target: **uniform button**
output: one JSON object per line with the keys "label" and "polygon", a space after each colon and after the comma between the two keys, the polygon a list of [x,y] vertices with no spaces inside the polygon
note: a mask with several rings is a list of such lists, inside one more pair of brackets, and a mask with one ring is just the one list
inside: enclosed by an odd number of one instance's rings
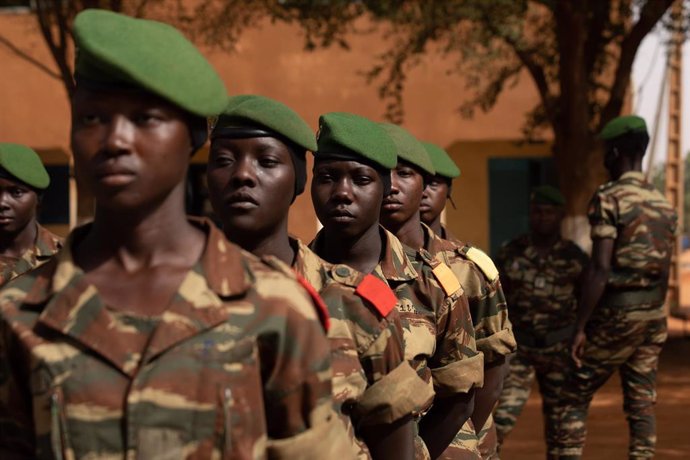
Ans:
{"label": "uniform button", "polygon": [[335,272],[338,276],[345,277],[349,276],[350,275],[350,271],[347,267],[343,266],[338,266],[335,271]]}

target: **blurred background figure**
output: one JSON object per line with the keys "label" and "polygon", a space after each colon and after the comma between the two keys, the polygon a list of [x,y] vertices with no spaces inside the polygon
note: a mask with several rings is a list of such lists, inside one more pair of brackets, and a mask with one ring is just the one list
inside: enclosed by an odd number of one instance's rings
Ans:
{"label": "blurred background figure", "polygon": [[561,237],[560,227],[563,217],[565,200],[560,191],[550,186],[542,186],[534,189],[530,198],[529,233],[521,235],[504,245],[498,254],[497,262],[509,307],[509,314],[518,346],[517,352],[510,360],[510,371],[504,383],[495,418],[500,446],[513,428],[529,396],[533,382],[536,376],[542,400],[542,407],[545,420],[544,429],[547,446],[547,458],[553,458],[553,448],[556,410],[559,390],[563,383],[569,359],[568,346],[574,327],[577,295],[581,273],[587,261],[587,256],[575,243]]}

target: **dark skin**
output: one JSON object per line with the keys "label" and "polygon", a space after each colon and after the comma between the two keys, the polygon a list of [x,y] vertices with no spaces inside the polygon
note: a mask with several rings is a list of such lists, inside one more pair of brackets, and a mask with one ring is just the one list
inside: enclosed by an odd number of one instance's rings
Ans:
{"label": "dark skin", "polygon": [[415,167],[400,161],[391,174],[391,192],[384,200],[381,209],[381,223],[401,241],[412,248],[420,248],[424,246],[424,234],[421,226],[420,213],[420,206],[424,189],[424,179],[422,175]]}
{"label": "dark skin", "polygon": [[35,191],[22,182],[0,177],[0,256],[11,258],[18,258],[33,247],[36,241],[37,231],[36,213],[38,202],[38,196]]}
{"label": "dark skin", "polygon": [[371,273],[380,262],[383,246],[379,228],[379,212],[383,196],[383,184],[377,172],[370,166],[355,161],[321,160],[314,165],[314,176],[311,189],[312,199],[317,217],[324,227],[323,231],[324,243],[319,256],[332,263],[342,263],[350,266],[363,273]]}
{"label": "dark skin", "polygon": [[563,217],[563,207],[555,205],[540,203],[530,203],[529,220],[532,243],[537,250],[541,257],[545,257],[551,249],[561,238],[560,231],[560,227]]}
{"label": "dark skin", "polygon": [[[354,161],[332,160],[316,161],[311,189],[312,199],[317,216],[324,227],[324,243],[320,249],[319,256],[332,263],[340,263],[348,265],[363,273],[370,273],[379,264],[383,246],[378,217],[383,195],[383,184],[376,170],[364,164]],[[413,420],[411,416],[407,416],[393,424],[382,425],[369,428],[361,433],[374,459],[414,459],[414,441]]]}
{"label": "dark skin", "polygon": [[214,210],[221,220],[224,232],[229,239],[246,250],[258,256],[274,255],[290,266],[294,263],[295,251],[290,245],[288,230],[288,215],[295,188],[295,170],[288,147],[280,140],[270,137],[234,139],[221,138],[214,139],[211,145],[207,174],[210,198]]}
{"label": "dark skin", "polygon": [[144,91],[94,91],[78,88],[72,102],[72,121],[71,140],[77,178],[80,185],[90,190],[96,201],[96,211],[91,230],[73,248],[76,263],[85,273],[86,280],[97,288],[105,304],[113,308],[149,316],[158,316],[164,312],[190,268],[199,260],[205,245],[205,234],[188,222],[184,209],[185,179],[192,149],[186,114],[174,106]]}
{"label": "dark skin", "polygon": [[[403,243],[413,248],[421,248],[425,246],[424,235],[420,218],[420,205],[424,188],[424,179],[421,173],[414,167],[405,163],[398,163],[391,176],[391,194],[385,199],[381,208],[381,223]],[[422,419],[419,424],[419,433],[426,445],[432,458],[436,458],[443,453],[463,425],[472,414],[475,408],[475,390],[466,393],[458,394],[435,401],[431,409]]]}
{"label": "dark skin", "polygon": [[445,206],[449,193],[449,188],[447,180],[440,176],[434,176],[428,183],[424,189],[420,206],[420,217],[423,223],[429,226],[436,234],[441,235],[442,231],[441,216]]}
{"label": "dark skin", "polygon": [[[582,288],[579,299],[575,330],[571,342],[571,356],[577,367],[581,367],[586,343],[585,327],[594,310],[601,299],[609,276],[614,249],[615,240],[611,238],[598,238],[593,240],[592,255],[590,261],[583,274]],[[619,152],[615,145],[607,144],[604,163],[612,180],[618,180],[624,173],[632,171],[642,171],[642,159],[645,152],[629,153]]]}

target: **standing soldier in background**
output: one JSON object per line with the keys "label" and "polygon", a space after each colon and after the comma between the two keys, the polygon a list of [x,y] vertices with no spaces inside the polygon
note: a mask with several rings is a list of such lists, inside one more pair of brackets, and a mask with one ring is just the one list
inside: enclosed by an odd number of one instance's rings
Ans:
{"label": "standing soldier in background", "polygon": [[188,219],[184,210],[185,184],[190,158],[207,140],[207,118],[220,114],[228,100],[223,81],[199,51],[176,29],[160,22],[131,18],[105,10],[88,9],[78,14],[74,21],[76,90],[72,102],[71,143],[78,182],[92,193],[97,205],[93,222],[72,231],[62,251],[45,264],[8,283],[0,293],[0,458],[148,458],[335,458],[347,452],[346,435],[332,408],[330,359],[327,342],[310,296],[296,281],[228,242],[209,220]]}
{"label": "standing soldier in background", "polygon": [[436,393],[433,406],[424,414],[419,422],[417,458],[436,458],[446,448],[461,425],[471,415],[473,389],[482,383],[483,356],[476,351],[467,301],[459,284],[447,267],[428,258],[422,263],[416,251],[404,246],[396,237],[378,224],[382,203],[391,190],[391,169],[397,162],[395,146],[381,126],[359,116],[343,113],[330,113],[321,117],[312,186],[312,197],[316,213],[324,227],[311,246],[315,252],[330,262],[350,265],[364,273],[371,273],[391,287],[398,300],[396,307],[401,314],[405,330],[405,355],[417,372]]}
{"label": "standing soldier in background", "polygon": [[[432,233],[425,228],[427,235],[427,250],[444,255],[444,258],[461,282],[468,298],[476,336],[477,348],[484,353],[485,367],[485,378],[484,387],[477,391],[476,400],[480,411],[491,411],[498,399],[507,369],[506,357],[515,351],[516,345],[508,315],[508,310],[496,267],[486,254],[453,236],[440,222],[441,214],[450,195],[453,178],[460,176],[460,170],[445,151],[432,143],[421,142],[436,171],[424,190],[420,206],[420,213],[423,223],[432,228]],[[443,455],[447,458],[459,458],[461,452],[471,452],[485,459],[497,457],[497,437],[493,417],[489,414],[480,430],[475,430],[474,417],[465,425],[454,441],[451,449]],[[450,247],[439,239],[438,234],[453,245]]]}
{"label": "standing soldier in background", "polygon": [[661,193],[646,181],[641,171],[642,161],[649,139],[644,119],[636,116],[621,116],[609,122],[599,134],[605,145],[604,163],[613,181],[600,186],[590,202],[589,215],[593,245],[591,260],[584,273],[571,352],[576,367],[562,389],[562,407],[559,411],[558,450],[559,459],[580,459],[585,442],[587,412],[593,395],[618,368],[621,377],[625,411],[629,426],[629,459],[653,458],[655,452],[656,432],[654,409],[656,398],[656,376],[660,351],[667,337],[666,317],[663,307],[666,295],[670,263],[677,223],[676,213]]}
{"label": "standing soldier in background", "polygon": [[502,247],[497,257],[497,262],[502,282],[510,308],[510,316],[518,346],[517,352],[510,360],[510,372],[506,378],[498,406],[494,415],[497,429],[499,449],[514,426],[529,396],[535,375],[538,383],[541,396],[548,458],[557,458],[555,450],[555,432],[558,422],[556,415],[559,392],[566,378],[570,359],[569,344],[574,328],[577,299],[581,274],[588,260],[587,255],[572,241],[561,238],[560,228],[565,200],[558,190],[550,186],[542,186],[534,189],[531,195],[529,219],[530,233],[519,236]]}
{"label": "standing soldier in background", "polygon": [[[207,175],[211,201],[229,239],[259,257],[273,257],[292,267],[310,287],[319,292],[325,302],[330,326],[327,332],[330,344],[333,367],[333,392],[336,408],[351,436],[353,456],[364,459],[409,459],[414,457],[414,423],[412,415],[431,403],[433,393],[404,358],[402,326],[399,313],[395,309],[396,297],[386,284],[372,275],[365,275],[343,264],[331,264],[323,260],[303,243],[288,234],[288,214],[292,202],[304,190],[307,178],[306,153],[317,149],[314,133],[306,122],[290,108],[275,100],[255,95],[233,96],[213,130]],[[367,186],[382,194],[384,184],[373,174]],[[392,151],[388,161],[395,161]]]}
{"label": "standing soldier in background", "polygon": [[0,286],[33,268],[40,266],[57,253],[62,244],[61,239],[37,223],[36,216],[38,207],[43,191],[49,186],[50,180],[49,176],[36,152],[23,145],[8,143],[0,143]]}

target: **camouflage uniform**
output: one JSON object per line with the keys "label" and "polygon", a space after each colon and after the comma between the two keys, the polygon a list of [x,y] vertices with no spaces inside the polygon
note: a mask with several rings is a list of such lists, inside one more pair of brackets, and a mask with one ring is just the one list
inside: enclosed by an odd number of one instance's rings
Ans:
{"label": "camouflage uniform", "polygon": [[[396,307],[402,317],[404,329],[405,356],[437,396],[444,397],[467,391],[483,384],[483,355],[477,352],[469,309],[462,288],[454,277],[452,281],[435,274],[434,269],[441,265],[425,251],[415,251],[403,245],[393,234],[382,228],[384,256],[372,273],[389,285],[398,299]],[[429,458],[428,453],[421,439],[417,437],[417,458]],[[318,236],[311,247],[318,247],[320,241]]]}
{"label": "camouflage uniform", "polygon": [[[475,331],[477,349],[483,352],[485,362],[490,363],[502,356],[507,356],[515,351],[516,344],[508,314],[506,302],[498,277],[498,273],[489,258],[478,250],[455,238],[451,240],[444,239],[437,235],[426,225],[422,224],[425,235],[425,249],[437,259],[449,266],[463,287],[467,296]],[[495,454],[496,448],[495,430],[492,417],[489,418],[478,434],[470,419],[463,427],[441,458],[446,459],[462,459],[489,458]],[[483,439],[479,443],[480,435]]]}
{"label": "camouflage uniform", "polygon": [[497,262],[510,307],[510,316],[519,348],[516,355],[510,358],[510,373],[505,380],[503,390],[494,416],[500,443],[510,433],[529,396],[535,375],[538,381],[545,423],[545,436],[548,452],[554,454],[555,431],[558,421],[556,414],[559,393],[565,379],[569,365],[569,340],[572,336],[576,315],[579,279],[588,259],[587,255],[572,241],[559,239],[543,257],[534,246],[530,235],[526,234],[514,239],[502,247],[497,257]]}
{"label": "camouflage uniform", "polygon": [[8,284],[0,294],[0,453],[50,458],[331,458],[348,453],[346,434],[332,409],[330,364],[327,342],[308,296],[293,279],[228,242],[207,220],[198,225],[208,234],[203,256],[185,277],[166,311],[158,317],[146,317],[109,310],[72,259],[71,244],[84,236],[88,228],[75,229],[64,249],[48,263]]}
{"label": "camouflage uniform", "polygon": [[296,252],[293,269],[318,291],[328,309],[329,317],[328,339],[330,343],[333,372],[333,394],[337,410],[344,422],[351,437],[357,458],[370,458],[367,447],[361,439],[356,437],[357,429],[372,425],[392,423],[410,414],[418,414],[431,403],[434,393],[417,374],[405,359],[403,348],[403,330],[400,316],[395,309],[396,297],[385,284],[371,275],[364,275],[345,265],[327,263],[300,241],[292,239],[291,243]]}
{"label": "camouflage uniform", "polygon": [[54,255],[58,252],[62,245],[62,239],[52,233],[37,223],[37,232],[36,241],[33,247],[24,252],[19,258],[4,257],[0,255],[0,288],[8,282],[33,268],[37,267],[45,263]]}
{"label": "camouflage uniform", "polygon": [[659,354],[667,336],[666,321],[663,305],[665,299],[672,246],[677,223],[676,214],[665,198],[648,183],[641,172],[627,172],[618,179],[600,187],[591,201],[589,211],[592,238],[611,238],[615,240],[610,272],[604,293],[586,326],[586,341],[581,368],[575,370],[562,389],[563,408],[560,416],[559,445],[561,458],[577,458],[581,456],[586,434],[586,419],[589,405],[595,392],[604,384],[616,369],[620,372],[624,396],[624,408],[630,428],[629,458],[653,458],[656,440],[654,406],[656,398],[655,385]]}

